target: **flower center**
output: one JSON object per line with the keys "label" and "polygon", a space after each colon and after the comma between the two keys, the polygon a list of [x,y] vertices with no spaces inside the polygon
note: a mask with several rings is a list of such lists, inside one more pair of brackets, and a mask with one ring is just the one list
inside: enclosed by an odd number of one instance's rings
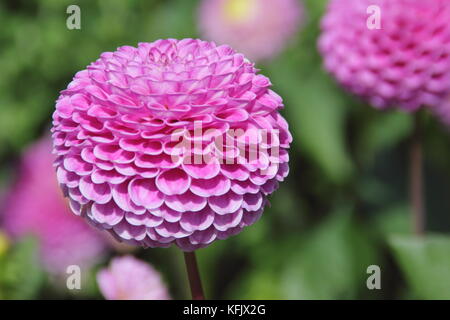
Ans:
{"label": "flower center", "polygon": [[231,22],[236,23],[242,22],[248,19],[252,12],[255,8],[256,0],[227,0],[224,4],[224,15],[227,20]]}

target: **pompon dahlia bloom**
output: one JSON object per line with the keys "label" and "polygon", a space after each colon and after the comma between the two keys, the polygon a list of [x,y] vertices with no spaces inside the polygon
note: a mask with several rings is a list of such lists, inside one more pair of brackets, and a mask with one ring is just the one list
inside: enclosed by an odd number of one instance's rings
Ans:
{"label": "pompon dahlia bloom", "polygon": [[[319,47],[325,61],[325,67],[336,77],[339,82],[352,92],[365,98],[374,106],[378,108],[398,107],[407,111],[414,111],[425,105],[435,105],[448,94],[450,87],[450,10],[450,1],[446,0],[332,0],[322,21],[322,34],[319,41]],[[380,29],[369,28],[372,11],[374,5],[380,9]]]}
{"label": "pompon dahlia bloom", "polygon": [[162,281],[160,274],[150,265],[131,256],[125,256],[116,258],[111,261],[109,268],[101,269],[97,275],[97,282],[101,292],[107,300],[169,300],[170,298],[166,287]]}
{"label": "pompon dahlia bloom", "polygon": [[210,40],[230,45],[250,58],[256,60],[270,59],[280,52],[298,28],[303,18],[304,10],[300,0],[203,0],[199,10],[199,28],[204,37]]}
{"label": "pompon dahlia bloom", "polygon": [[288,173],[288,148],[292,139],[287,123],[279,113],[282,103],[281,98],[270,89],[271,84],[268,78],[257,74],[253,64],[226,45],[217,46],[213,43],[190,39],[178,40],[170,39],[147,43],[140,43],[137,48],[125,46],[114,52],[103,53],[98,60],[77,74],[66,90],[62,91],[56,105],[53,132],[58,180],[70,201],[73,211],[98,227],[109,231],[119,240],[146,247],[167,247],[174,243],[187,252],[209,245],[216,239],[225,239],[252,224],[259,218],[267,202],[266,197],[273,192]]}
{"label": "pompon dahlia bloom", "polygon": [[51,153],[52,147],[51,139],[44,138],[27,149],[23,157],[17,181],[13,188],[6,194],[4,211],[0,217],[2,221],[2,226],[7,234],[14,239],[29,234],[35,236],[39,242],[42,261],[47,270],[53,273],[60,273],[65,272],[68,265],[76,264],[87,268],[98,261],[105,246],[105,242],[102,236],[94,229],[90,227],[81,219],[72,214],[56,183],[53,165],[54,158]]}

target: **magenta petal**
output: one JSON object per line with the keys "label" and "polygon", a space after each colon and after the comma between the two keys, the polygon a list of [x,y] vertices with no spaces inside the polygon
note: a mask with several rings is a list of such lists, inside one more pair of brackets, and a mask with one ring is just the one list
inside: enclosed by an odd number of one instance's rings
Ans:
{"label": "magenta petal", "polygon": [[109,226],[114,226],[118,224],[123,219],[125,212],[118,207],[114,202],[110,202],[106,204],[102,204],[94,203],[91,209],[91,213],[94,218],[98,223],[105,224]]}
{"label": "magenta petal", "polygon": [[189,239],[192,244],[208,244],[212,242],[216,239],[217,235],[217,231],[212,227],[202,231],[198,231],[194,232],[190,237],[189,235]]}
{"label": "magenta petal", "polygon": [[181,169],[173,169],[160,173],[156,180],[156,185],[160,191],[167,195],[175,195],[185,193],[189,188],[191,182],[191,178]]}
{"label": "magenta petal", "polygon": [[227,193],[230,189],[231,184],[229,179],[221,175],[219,175],[210,179],[193,179],[191,183],[190,190],[195,194],[202,197],[217,196]]}
{"label": "magenta petal", "polygon": [[289,172],[289,167],[287,163],[281,163],[279,167],[278,173],[277,173],[276,177],[278,181],[282,181],[285,179]]}
{"label": "magenta petal", "polygon": [[223,175],[230,179],[242,181],[246,180],[249,178],[249,174],[248,170],[244,167],[238,164],[222,164],[221,167],[221,171]]}
{"label": "magenta petal", "polygon": [[103,145],[98,145],[94,148],[93,152],[96,157],[101,160],[114,162],[117,163],[131,163],[135,157],[134,153],[122,150],[117,146],[109,145],[105,145],[101,144]]}
{"label": "magenta petal", "polygon": [[111,200],[112,196],[111,189],[109,185],[105,183],[103,184],[97,184],[93,183],[89,177],[85,177],[80,180],[79,187],[81,194],[86,198],[95,202],[99,204],[106,204]]}
{"label": "magenta petal", "polygon": [[67,192],[68,193],[68,197],[72,200],[74,200],[79,203],[83,205],[88,203],[89,201],[89,200],[82,196],[81,192],[80,192],[79,188],[69,188]]}
{"label": "magenta petal", "polygon": [[159,226],[155,227],[155,231],[160,235],[164,237],[168,237],[179,238],[185,237],[191,234],[191,232],[188,232],[182,229],[178,223],[171,223],[166,221],[159,225]]}
{"label": "magenta petal", "polygon": [[174,210],[181,212],[191,211],[196,212],[201,210],[207,205],[207,201],[204,197],[200,197],[188,191],[181,195],[174,195],[165,197],[165,202],[168,207]]}
{"label": "magenta petal", "polygon": [[64,168],[67,170],[71,172],[77,173],[79,175],[86,175],[92,172],[93,168],[92,164],[86,163],[81,157],[77,156],[69,156],[64,158]]}
{"label": "magenta petal", "polygon": [[278,189],[279,185],[278,181],[276,179],[272,179],[268,181],[263,185],[262,186],[262,190],[266,195],[271,194],[277,189]]}
{"label": "magenta petal", "polygon": [[242,220],[243,226],[248,226],[254,224],[261,216],[263,212],[263,208],[260,209],[254,212],[245,212]]}
{"label": "magenta petal", "polygon": [[129,185],[129,192],[131,200],[138,206],[143,206],[149,210],[157,208],[163,204],[164,200],[164,195],[157,189],[155,184],[154,179],[134,179]]}
{"label": "magenta petal", "polygon": [[147,228],[146,232],[148,237],[149,238],[154,241],[157,241],[161,243],[169,243],[173,242],[176,238],[172,236],[163,236],[156,232],[155,228]]}
{"label": "magenta petal", "polygon": [[128,223],[124,220],[122,222],[117,225],[113,227],[114,232],[121,238],[127,240],[135,240],[140,241],[144,239],[146,235],[146,227],[144,226],[134,226]]}
{"label": "magenta petal", "polygon": [[101,184],[107,182],[113,184],[119,184],[123,182],[127,179],[127,177],[119,173],[113,169],[108,171],[104,170],[94,170],[94,171],[91,176],[92,181],[97,184]]}
{"label": "magenta petal", "polygon": [[198,212],[184,212],[181,217],[180,224],[183,229],[190,232],[197,231],[205,230],[211,226],[214,220],[215,214],[209,207],[205,207],[205,208]]}
{"label": "magenta petal", "polygon": [[61,167],[58,167],[57,172],[57,178],[59,182],[60,183],[65,185],[70,188],[78,187],[80,178],[78,175],[72,172],[68,172],[68,171]]}
{"label": "magenta petal", "polygon": [[183,169],[192,177],[198,179],[210,179],[218,175],[220,171],[220,165],[217,159],[210,159],[212,160],[208,162],[210,163],[196,164],[182,164]]}
{"label": "magenta petal", "polygon": [[256,211],[260,209],[263,203],[263,197],[261,193],[256,193],[258,194],[245,194],[243,198],[243,201],[242,208],[245,209],[249,211]]}
{"label": "magenta petal", "polygon": [[127,212],[131,212],[135,214],[143,214],[146,210],[145,208],[137,205],[132,201],[131,202],[130,196],[128,191],[129,186],[129,182],[126,182],[121,184],[113,186],[112,189],[112,196],[118,207]]}
{"label": "magenta petal", "polygon": [[236,193],[239,194],[243,195],[247,193],[251,193],[254,194],[259,192],[260,188],[260,187],[247,180],[243,181],[233,181],[231,186],[231,190]]}
{"label": "magenta petal", "polygon": [[214,227],[219,231],[225,231],[231,228],[235,227],[241,222],[243,215],[243,211],[244,210],[240,209],[239,210],[231,214],[221,215],[216,215],[214,221]]}
{"label": "magenta petal", "polygon": [[130,212],[127,212],[125,216],[126,221],[132,225],[137,226],[155,227],[161,224],[164,220],[160,217],[155,216],[148,212],[147,212],[143,214],[137,215]]}
{"label": "magenta petal", "polygon": [[161,206],[159,209],[155,210],[158,212],[153,211],[151,212],[158,216],[162,217],[165,221],[170,222],[178,222],[180,219],[182,215],[182,212],[177,211],[173,210],[168,207],[164,205],[165,206]]}
{"label": "magenta petal", "polygon": [[229,192],[221,196],[215,196],[208,198],[208,202],[210,207],[217,213],[221,215],[229,214],[237,211],[241,206],[243,201],[243,197],[233,192]]}

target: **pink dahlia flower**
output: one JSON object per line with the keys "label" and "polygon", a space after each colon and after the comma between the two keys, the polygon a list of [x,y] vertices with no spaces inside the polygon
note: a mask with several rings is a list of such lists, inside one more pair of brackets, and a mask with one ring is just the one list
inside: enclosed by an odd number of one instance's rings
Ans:
{"label": "pink dahlia flower", "polygon": [[103,53],[98,60],[77,74],[66,90],[62,91],[56,105],[53,133],[58,178],[75,214],[82,216],[99,228],[108,230],[118,239],[147,247],[166,247],[175,243],[184,250],[189,251],[206,246],[216,239],[224,239],[239,232],[259,218],[267,202],[266,197],[273,192],[288,173],[288,148],[292,139],[286,122],[279,112],[282,105],[282,99],[270,89],[271,84],[268,78],[257,74],[253,64],[229,47],[192,39],[176,40],[170,39],[147,43],[140,43],[137,48],[125,46],[114,52]]}
{"label": "pink dahlia flower", "polygon": [[73,215],[56,182],[53,164],[54,158],[51,154],[52,144],[50,139],[45,138],[28,148],[24,155],[20,169],[17,182],[7,195],[2,220],[2,226],[10,237],[17,238],[29,234],[34,236],[38,239],[40,246],[42,261],[47,270],[54,273],[61,273],[66,271],[67,266],[75,264],[81,266],[88,267],[97,262],[105,246],[105,242],[98,232],[84,223],[82,219]]}
{"label": "pink dahlia flower", "polygon": [[97,281],[101,292],[107,300],[169,300],[170,298],[166,287],[162,281],[159,273],[150,265],[131,256],[125,256],[114,258],[111,262],[108,268],[100,270],[97,276]]}
{"label": "pink dahlia flower", "polygon": [[325,61],[325,67],[336,77],[338,81],[352,92],[365,98],[374,106],[378,108],[398,107],[408,111],[414,111],[424,105],[435,105],[448,94],[450,87],[450,9],[450,2],[446,0],[332,0],[322,22],[322,34],[319,41],[319,47]]}
{"label": "pink dahlia flower", "polygon": [[446,126],[450,126],[450,97],[448,97],[445,99],[439,104],[431,108],[431,112],[440,120],[442,124]]}
{"label": "pink dahlia flower", "polygon": [[199,27],[202,35],[208,39],[219,43],[228,44],[238,51],[242,52],[250,58],[256,60],[270,59],[280,52],[298,28],[303,16],[304,11],[300,1],[296,0],[203,0],[200,7],[199,16]]}

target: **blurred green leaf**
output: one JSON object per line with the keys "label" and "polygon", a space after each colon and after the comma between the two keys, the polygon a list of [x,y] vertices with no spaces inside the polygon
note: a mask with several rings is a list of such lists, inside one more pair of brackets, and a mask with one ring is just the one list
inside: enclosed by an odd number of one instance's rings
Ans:
{"label": "blurred green leaf", "polygon": [[[368,112],[372,115],[369,120],[362,123],[358,130],[358,141],[357,150],[359,158],[364,162],[373,162],[375,157],[380,151],[394,147],[399,143],[408,137],[412,129],[412,120],[411,115],[406,113],[393,111],[391,112],[381,112],[377,110],[371,110]],[[363,108],[370,108],[370,106],[360,106]]]}
{"label": "blurred green leaf", "polygon": [[429,299],[450,299],[450,239],[449,235],[430,234],[423,237],[417,237],[410,235],[397,235],[389,237],[389,243],[393,251],[394,255],[404,274],[407,282],[418,298]]}
{"label": "blurred green leaf", "polygon": [[409,206],[403,204],[399,204],[388,208],[376,213],[375,216],[374,226],[377,228],[379,235],[385,238],[392,234],[407,234],[411,232],[410,215],[410,211]]}
{"label": "blurred green leaf", "polygon": [[298,141],[299,147],[309,154],[312,158],[335,183],[340,183],[349,178],[353,171],[353,164],[349,156],[345,142],[345,107],[344,102],[339,95],[334,94],[333,90],[323,78],[317,76],[292,91],[295,95],[295,104],[285,109],[291,123],[291,127]]}
{"label": "blurred green leaf", "polygon": [[362,226],[353,222],[350,214],[337,212],[331,216],[300,244],[298,250],[292,252],[292,257],[282,274],[281,283],[282,298],[311,299],[330,299],[355,298],[359,289],[365,287],[366,271],[369,265],[376,263],[376,249]]}
{"label": "blurred green leaf", "polygon": [[0,297],[4,299],[30,299],[35,297],[44,281],[44,272],[39,262],[38,254],[39,250],[37,242],[34,238],[28,237],[16,243],[7,254],[0,261]]}

